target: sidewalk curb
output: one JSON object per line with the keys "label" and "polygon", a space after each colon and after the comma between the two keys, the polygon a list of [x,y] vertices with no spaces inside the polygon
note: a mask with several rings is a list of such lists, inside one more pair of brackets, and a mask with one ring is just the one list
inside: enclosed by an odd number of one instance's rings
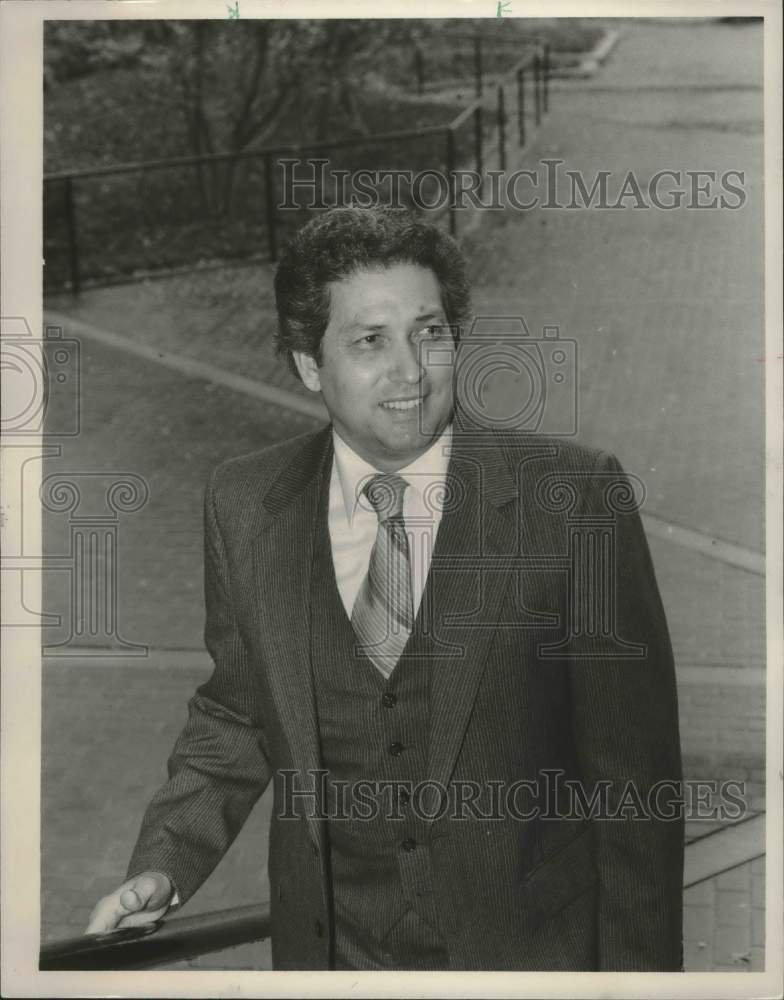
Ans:
{"label": "sidewalk curb", "polygon": [[685,846],[684,871],[684,887],[688,888],[733,868],[764,855],[766,846],[765,813],[763,812],[749,819],[732,824],[698,839]]}
{"label": "sidewalk curb", "polygon": [[328,416],[322,403],[277,386],[211,365],[189,356],[161,350],[109,330],[100,328],[65,314],[46,309],[45,316],[46,322],[67,331],[75,337],[96,342],[113,350],[127,354],[147,362],[173,371],[187,378],[198,379],[209,384],[218,385],[266,404],[270,404],[319,421],[327,420]]}
{"label": "sidewalk curb", "polygon": [[581,79],[593,76],[616,46],[622,35],[620,29],[609,29],[593,50],[587,53],[577,66],[558,66],[557,55],[551,55],[551,77],[557,79]]}

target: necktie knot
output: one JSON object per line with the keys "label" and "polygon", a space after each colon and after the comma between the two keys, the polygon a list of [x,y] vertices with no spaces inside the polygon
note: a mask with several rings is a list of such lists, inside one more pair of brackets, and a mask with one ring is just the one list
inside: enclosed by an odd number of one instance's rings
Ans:
{"label": "necktie knot", "polygon": [[395,518],[402,518],[404,497],[405,491],[408,485],[405,479],[395,474],[377,474],[364,485],[363,492],[375,511],[380,523]]}

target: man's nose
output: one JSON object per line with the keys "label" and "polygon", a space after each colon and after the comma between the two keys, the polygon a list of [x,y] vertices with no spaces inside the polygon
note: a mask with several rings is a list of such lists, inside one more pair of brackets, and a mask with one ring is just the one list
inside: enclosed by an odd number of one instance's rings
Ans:
{"label": "man's nose", "polygon": [[400,381],[412,384],[418,383],[422,378],[424,370],[421,360],[419,344],[406,342],[397,346],[394,357],[390,378],[396,381]]}

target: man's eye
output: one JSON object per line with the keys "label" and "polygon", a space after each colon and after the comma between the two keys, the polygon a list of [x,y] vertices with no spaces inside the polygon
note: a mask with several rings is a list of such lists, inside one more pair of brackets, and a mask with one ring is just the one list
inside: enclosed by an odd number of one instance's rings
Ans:
{"label": "man's eye", "polygon": [[374,333],[363,336],[356,342],[361,346],[373,346],[379,340],[379,334]]}

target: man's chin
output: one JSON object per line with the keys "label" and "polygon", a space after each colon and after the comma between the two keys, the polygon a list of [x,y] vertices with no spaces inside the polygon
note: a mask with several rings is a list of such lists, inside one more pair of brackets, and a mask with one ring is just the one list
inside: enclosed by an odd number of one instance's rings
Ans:
{"label": "man's chin", "polygon": [[396,434],[385,435],[381,441],[382,446],[389,460],[397,462],[401,468],[413,461],[430,447],[440,434],[443,428],[436,427],[430,428],[418,427],[413,430]]}
{"label": "man's chin", "polygon": [[389,419],[384,420],[384,429],[389,433],[390,437],[405,437],[417,441],[432,440],[442,432],[449,422],[450,414],[434,414],[427,406],[415,410],[398,412],[385,410],[385,417],[390,414]]}

